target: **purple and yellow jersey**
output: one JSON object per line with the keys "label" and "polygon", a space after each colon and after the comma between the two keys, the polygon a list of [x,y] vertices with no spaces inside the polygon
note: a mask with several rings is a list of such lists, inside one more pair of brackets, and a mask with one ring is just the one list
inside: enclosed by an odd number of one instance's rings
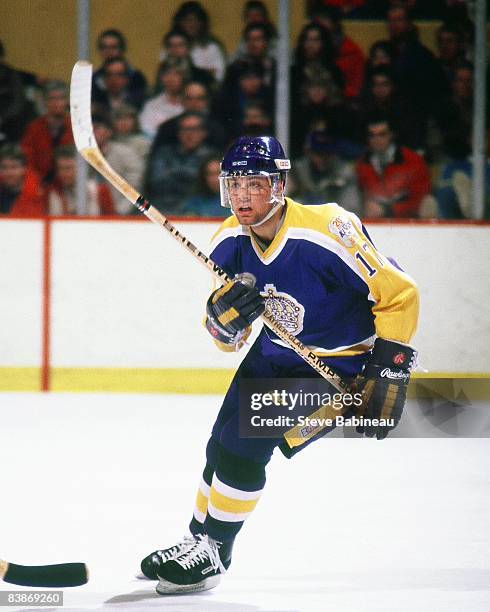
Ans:
{"label": "purple and yellow jersey", "polygon": [[[211,258],[231,276],[243,272],[251,272],[256,278],[258,287],[266,299],[266,307],[280,323],[316,353],[331,360],[365,354],[371,347],[376,336],[408,344],[416,329],[419,303],[417,288],[413,280],[394,265],[376,249],[358,218],[335,204],[305,206],[286,198],[287,207],[281,228],[266,250],[262,251],[249,228],[240,225],[234,216],[227,218],[213,237]],[[266,328],[261,350],[265,356],[282,361],[290,354],[297,357],[273,332]]]}

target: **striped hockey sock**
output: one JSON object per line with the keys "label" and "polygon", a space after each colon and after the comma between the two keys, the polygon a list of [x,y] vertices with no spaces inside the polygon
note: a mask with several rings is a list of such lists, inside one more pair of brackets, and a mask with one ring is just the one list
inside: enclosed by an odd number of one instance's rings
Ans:
{"label": "striped hockey sock", "polygon": [[208,502],[210,493],[210,489],[214,471],[210,464],[206,464],[197,493],[192,519],[189,528],[190,532],[195,535],[204,533],[203,526],[206,516],[208,508]]}
{"label": "striped hockey sock", "polygon": [[241,528],[244,522],[254,509],[260,497],[265,484],[265,464],[259,463],[237,456],[221,448],[217,467],[213,476],[208,498],[207,513],[204,523],[204,531],[214,539],[221,542],[227,542],[233,540]]}

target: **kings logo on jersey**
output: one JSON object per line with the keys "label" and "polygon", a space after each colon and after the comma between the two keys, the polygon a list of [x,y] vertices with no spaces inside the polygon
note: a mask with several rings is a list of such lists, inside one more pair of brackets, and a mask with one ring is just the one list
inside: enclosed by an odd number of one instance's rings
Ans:
{"label": "kings logo on jersey", "polygon": [[276,288],[273,284],[265,284],[264,291],[260,293],[265,299],[266,312],[278,323],[279,323],[289,332],[294,335],[299,334],[303,329],[304,307],[292,296],[284,292],[278,292]]}

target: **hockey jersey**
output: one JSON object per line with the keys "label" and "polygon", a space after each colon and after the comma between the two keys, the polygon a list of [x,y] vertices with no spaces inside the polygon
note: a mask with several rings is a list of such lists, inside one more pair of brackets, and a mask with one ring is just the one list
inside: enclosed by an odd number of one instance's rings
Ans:
{"label": "hockey jersey", "polygon": [[[226,219],[213,237],[211,258],[231,276],[243,272],[250,272],[256,277],[257,285],[266,301],[266,308],[274,318],[318,355],[325,357],[329,365],[347,373],[352,368],[344,366],[353,359],[354,370],[361,369],[358,365],[373,345],[376,336],[408,344],[416,329],[419,304],[418,292],[414,281],[378,251],[357,216],[334,204],[304,206],[286,197],[286,209],[282,225],[270,245],[263,252],[249,227],[241,226],[234,215]],[[297,363],[300,358],[271,331],[265,327],[261,337],[263,355],[283,365]]]}

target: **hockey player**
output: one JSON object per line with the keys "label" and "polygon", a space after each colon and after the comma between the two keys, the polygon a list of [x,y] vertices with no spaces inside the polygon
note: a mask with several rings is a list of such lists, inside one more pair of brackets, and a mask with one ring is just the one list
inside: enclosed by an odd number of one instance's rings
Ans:
{"label": "hockey player", "polygon": [[[234,279],[212,293],[207,303],[206,327],[219,347],[226,351],[237,351],[250,335],[251,324],[266,308],[340,375],[355,382],[357,389],[364,390],[363,414],[373,418],[390,416],[395,427],[401,416],[415,351],[408,344],[415,330],[418,316],[418,293],[414,282],[376,249],[358,218],[335,204],[304,206],[284,196],[286,177],[290,164],[279,142],[274,137],[242,137],[235,142],[224,156],[220,180],[222,205],[232,208],[233,215],[226,219],[214,236],[211,257]],[[161,594],[194,592],[213,588],[230,565],[233,541],[260,498],[266,479],[265,468],[277,445],[289,457],[303,446],[286,451],[279,438],[239,437],[238,385],[242,379],[307,377],[318,376],[301,358],[264,327],[242,362],[225,397],[207,445],[205,465],[190,526],[191,534],[172,548],[156,551],[141,561],[141,570],[147,578],[158,579],[157,592]],[[366,426],[358,429],[368,437],[385,438],[392,426]],[[256,280],[255,287],[245,280],[243,273],[252,273]]]}

